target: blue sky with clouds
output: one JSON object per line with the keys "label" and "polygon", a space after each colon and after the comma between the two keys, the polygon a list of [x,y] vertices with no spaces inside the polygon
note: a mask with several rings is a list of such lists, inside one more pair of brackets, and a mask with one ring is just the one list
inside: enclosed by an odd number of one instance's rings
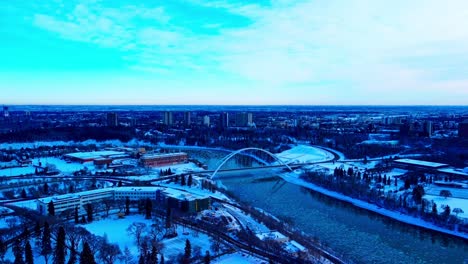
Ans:
{"label": "blue sky with clouds", "polygon": [[0,103],[7,104],[455,104],[467,105],[468,98],[468,2],[464,0],[422,0],[404,1],[365,0],[265,1],[215,0],[211,1],[193,0],[148,1],[70,0],[30,1],[12,0],[0,2],[0,92]]}

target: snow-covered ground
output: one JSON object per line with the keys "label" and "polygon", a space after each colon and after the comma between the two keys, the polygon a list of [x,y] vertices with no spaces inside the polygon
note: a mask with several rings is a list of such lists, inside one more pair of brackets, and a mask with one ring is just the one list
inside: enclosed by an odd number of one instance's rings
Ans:
{"label": "snow-covered ground", "polygon": [[[96,221],[82,226],[95,235],[102,236],[107,235],[108,241],[111,243],[116,243],[122,251],[127,247],[137,259],[138,253],[138,249],[134,237],[128,234],[127,229],[132,223],[144,223],[149,228],[154,221],[146,219],[141,215],[131,215],[119,220],[117,216],[111,216],[110,218],[103,220]],[[165,259],[175,258],[179,254],[183,254],[185,246],[186,240],[187,239],[191,242],[192,250],[196,247],[201,247],[202,254],[208,250],[210,250],[210,238],[205,234],[180,226],[178,226],[177,229],[178,237],[163,240],[164,247],[161,253],[164,255]]]}
{"label": "snow-covered ground", "polygon": [[299,178],[300,174],[294,173],[285,173],[280,175],[283,179],[291,183],[299,185],[321,193],[326,195],[343,201],[348,202],[358,207],[369,210],[405,223],[430,229],[449,234],[468,239],[468,234],[449,230],[442,228],[431,223],[425,221],[419,218],[413,217],[397,212],[385,209],[373,204],[370,204],[366,202],[356,199],[347,196],[321,187],[311,183],[305,181]]}
{"label": "snow-covered ground", "polygon": [[459,212],[458,217],[468,219],[468,199],[454,198],[451,197],[445,198],[441,196],[431,195],[425,195],[423,198],[429,201],[432,201],[436,203],[438,208],[438,212],[443,212],[445,205],[449,206],[453,215],[456,215],[453,211],[454,208],[458,208],[462,209],[464,213],[460,213]]}
{"label": "snow-covered ground", "polygon": [[335,156],[333,154],[322,149],[310,146],[303,145],[299,145],[280,153],[276,155],[281,160],[286,163],[301,163],[316,162],[332,160]]}
{"label": "snow-covered ground", "polygon": [[267,261],[248,255],[245,253],[241,253],[239,252],[237,253],[225,255],[219,258],[212,261],[211,263],[218,264],[250,264],[267,263]]}
{"label": "snow-covered ground", "polygon": [[35,165],[39,165],[40,161],[42,166],[46,166],[48,164],[54,165],[60,172],[68,174],[71,173],[87,168],[89,170],[94,170],[95,168],[92,162],[82,163],[73,162],[69,163],[62,159],[53,157],[44,157],[40,158],[36,158],[32,160],[34,166]]}

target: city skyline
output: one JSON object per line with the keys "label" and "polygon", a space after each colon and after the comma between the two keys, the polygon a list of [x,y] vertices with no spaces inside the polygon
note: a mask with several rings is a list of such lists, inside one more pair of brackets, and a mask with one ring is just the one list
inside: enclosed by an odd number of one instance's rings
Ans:
{"label": "city skyline", "polygon": [[256,3],[245,1],[175,1],[156,3],[145,1],[136,5],[129,1],[56,1],[48,3],[11,1],[0,4],[0,30],[3,40],[0,46],[0,89],[2,93],[0,104],[13,105],[29,104],[40,105],[258,105],[466,105],[468,98],[467,58],[468,54],[468,28],[462,26],[468,14],[468,3],[461,1],[394,1],[390,4],[376,1],[260,1]]}

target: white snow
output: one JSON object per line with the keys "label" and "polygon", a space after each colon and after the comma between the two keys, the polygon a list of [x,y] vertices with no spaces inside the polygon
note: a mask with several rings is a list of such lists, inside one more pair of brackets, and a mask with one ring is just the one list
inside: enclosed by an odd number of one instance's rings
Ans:
{"label": "white snow", "polygon": [[434,162],[424,161],[420,160],[408,159],[404,158],[406,159],[399,159],[395,160],[395,162],[404,163],[414,165],[424,166],[427,167],[436,168],[444,166],[447,166],[447,164],[438,163]]}
{"label": "white snow", "polygon": [[332,160],[335,157],[330,153],[322,149],[310,146],[303,145],[299,145],[280,153],[275,155],[285,163],[303,163],[316,162]]}
{"label": "white snow", "polygon": [[[144,223],[149,228],[154,221],[149,220],[140,215],[131,215],[119,220],[117,216],[112,216],[108,219],[96,221],[82,226],[95,235],[104,236],[106,233],[109,242],[118,244],[122,252],[127,246],[135,257],[138,255],[138,249],[134,238],[126,231],[129,225],[137,222]],[[192,247],[192,251],[196,246],[200,247],[203,255],[205,251],[210,250],[210,240],[207,235],[178,225],[177,229],[178,237],[163,240],[164,247],[162,250],[165,259],[173,258],[184,251],[186,239],[190,240]]]}
{"label": "white snow", "polygon": [[39,161],[43,167],[49,164],[55,165],[56,169],[57,169],[63,173],[69,174],[86,168],[90,170],[94,170],[94,166],[92,162],[82,163],[74,162],[68,163],[64,160],[59,158],[51,157],[44,157],[40,158],[37,158],[33,159],[33,165],[39,165]]}
{"label": "white snow", "polygon": [[458,208],[462,209],[464,213],[460,213],[459,212],[458,217],[468,219],[468,199],[455,198],[451,197],[445,198],[441,196],[431,195],[425,195],[423,198],[429,201],[432,201],[436,203],[438,208],[437,208],[439,213],[443,211],[445,204],[449,206],[453,215],[457,215],[456,214],[452,212],[454,208]]}
{"label": "white snow", "polygon": [[242,252],[238,252],[232,254],[226,255],[211,261],[211,263],[218,264],[249,264],[268,263],[265,261]]}
{"label": "white snow", "polygon": [[35,172],[35,168],[30,166],[28,167],[18,167],[3,169],[0,170],[0,176],[17,176],[29,174],[34,174]]}

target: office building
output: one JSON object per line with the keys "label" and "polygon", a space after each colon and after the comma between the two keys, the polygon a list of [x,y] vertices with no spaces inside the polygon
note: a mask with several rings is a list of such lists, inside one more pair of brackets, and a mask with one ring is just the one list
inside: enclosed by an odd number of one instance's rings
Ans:
{"label": "office building", "polygon": [[243,112],[239,113],[236,113],[236,118],[235,120],[236,126],[240,127],[244,127],[251,126],[253,123],[253,118],[252,113],[248,113]]}
{"label": "office building", "polygon": [[184,125],[186,126],[190,126],[191,124],[191,112],[184,112]]}
{"label": "office building", "polygon": [[207,115],[206,114],[203,118],[203,124],[206,126],[210,126],[210,117]]}
{"label": "office building", "polygon": [[172,126],[173,124],[173,113],[171,112],[164,112],[164,117],[163,122],[165,125]]}
{"label": "office building", "polygon": [[221,114],[220,119],[220,126],[223,128],[228,128],[229,126],[229,114],[225,112]]}
{"label": "office building", "polygon": [[112,112],[107,114],[107,126],[110,127],[117,127],[119,123],[118,122],[118,115],[114,112]]}
{"label": "office building", "polygon": [[428,121],[424,122],[424,124],[423,131],[425,136],[431,137],[432,135],[432,121]]}

